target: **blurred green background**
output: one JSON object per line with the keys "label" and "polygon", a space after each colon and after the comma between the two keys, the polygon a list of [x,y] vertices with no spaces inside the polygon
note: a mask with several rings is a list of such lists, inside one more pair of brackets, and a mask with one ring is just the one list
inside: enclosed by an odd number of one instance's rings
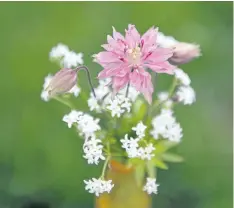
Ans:
{"label": "blurred green background", "polygon": [[[135,24],[138,30],[142,33],[155,24],[165,34],[174,36],[177,40],[200,43],[203,57],[181,67],[189,74],[192,80],[192,84],[197,94],[197,102],[191,106],[179,106],[176,110],[177,119],[183,127],[184,136],[178,152],[187,160],[183,163],[170,165],[169,171],[159,171],[158,180],[160,184],[159,194],[154,197],[154,207],[167,208],[232,208],[232,58],[232,2],[17,2],[0,2],[0,22],[1,30],[0,35],[1,85],[0,124],[0,207],[19,207],[28,200],[47,201],[55,208],[93,207],[93,196],[84,190],[83,180],[93,176],[98,178],[100,169],[94,166],[88,166],[86,161],[82,159],[82,144],[75,132],[67,128],[61,120],[62,116],[70,110],[55,101],[46,103],[39,99],[44,77],[49,73],[54,73],[58,70],[57,66],[49,62],[48,55],[51,48],[61,41],[77,52],[83,52],[86,65],[90,67],[92,75],[95,78],[101,67],[92,62],[91,55],[101,50],[100,45],[106,42],[106,35],[112,32],[112,26],[123,33],[128,23]],[[167,88],[171,80],[169,76],[159,76],[156,92]],[[88,89],[86,79],[82,79],[85,75],[80,73],[81,86]]]}

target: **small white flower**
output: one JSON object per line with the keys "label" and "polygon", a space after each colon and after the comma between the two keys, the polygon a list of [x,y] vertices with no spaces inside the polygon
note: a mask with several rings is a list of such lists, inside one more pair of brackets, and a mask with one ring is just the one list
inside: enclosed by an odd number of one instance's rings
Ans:
{"label": "small white flower", "polygon": [[169,97],[169,93],[167,92],[160,92],[158,95],[159,101],[163,102],[167,100]]}
{"label": "small white flower", "polygon": [[138,136],[139,139],[143,138],[145,135],[145,131],[147,127],[142,123],[142,121],[138,123],[137,126],[132,128],[132,130],[134,130],[135,131],[137,136]]}
{"label": "small white flower", "polygon": [[[128,114],[131,110],[132,103],[136,98],[139,93],[134,88],[130,86],[129,89],[128,97],[126,97],[126,91],[127,87],[126,87],[118,92],[118,94],[114,96],[113,98],[111,89],[109,88],[109,84],[112,80],[108,78],[109,79],[105,79],[99,80],[99,86],[94,89],[96,96],[95,101],[92,94],[90,94],[90,98],[88,100],[88,105],[91,111],[95,110],[97,112],[101,112],[100,110],[101,108],[106,109],[111,111],[111,113],[112,117],[116,117],[114,116],[120,117],[122,113],[128,112]],[[96,101],[100,101],[98,106]]]}
{"label": "small white flower", "polygon": [[83,55],[82,53],[78,53],[78,54],[73,51],[69,51],[69,53],[65,54],[64,58],[63,58],[61,63],[63,66],[63,67],[67,68],[76,67],[81,64],[83,64],[83,58],[82,60]]}
{"label": "small white flower", "polygon": [[178,97],[179,102],[181,102],[185,105],[190,105],[196,101],[196,96],[195,92],[193,88],[189,86],[181,86],[176,93],[176,94]]}
{"label": "small white flower", "polygon": [[47,90],[46,92],[47,87],[49,86],[50,82],[51,81],[53,76],[50,74],[48,74],[44,79],[43,89],[41,93],[41,99],[47,102],[48,100],[49,102],[50,97],[49,99],[49,94]]}
{"label": "small white flower", "polygon": [[78,96],[80,93],[81,89],[76,85],[68,92],[71,93],[76,97],[78,97]]}
{"label": "small white flower", "polygon": [[69,128],[71,128],[73,124],[73,123],[77,123],[82,115],[83,113],[78,111],[72,110],[69,114],[65,115],[62,120],[67,123]]}
{"label": "small white flower", "polygon": [[67,68],[76,67],[81,64],[83,64],[83,54],[81,53],[77,53],[73,51],[70,51],[68,47],[65,45],[60,43],[60,44],[56,45],[58,46],[53,47],[49,55],[50,58],[53,62],[53,60],[57,60],[59,61],[61,66]]}
{"label": "small white flower", "polygon": [[126,150],[127,153],[129,158],[130,158],[138,157],[139,153],[138,155],[138,145],[139,147],[138,143],[139,139],[135,139],[131,137],[132,138],[128,139],[128,135],[126,134],[124,139],[121,139],[120,142],[122,143],[122,147]]}
{"label": "small white flower", "polygon": [[152,153],[155,149],[151,143],[149,144],[144,148],[139,146],[138,141],[139,143],[139,138],[134,139],[134,138],[130,137],[132,138],[128,139],[128,135],[126,134],[123,140],[122,138],[120,141],[122,143],[122,147],[125,149],[127,154],[129,158],[141,158],[143,160],[151,160],[154,155],[153,153]]}
{"label": "small white flower", "polygon": [[150,160],[155,156],[152,152],[156,149],[152,146],[154,145],[150,143],[151,144],[148,144],[145,148],[141,147],[138,149],[138,157],[139,157],[143,160]]}
{"label": "small white flower", "polygon": [[45,101],[46,102],[48,102],[50,98],[49,99],[49,95],[48,91],[44,91],[44,89],[41,93],[41,99]]}
{"label": "small white flower", "polygon": [[115,100],[110,100],[109,104],[106,108],[111,111],[111,112],[112,117],[116,117],[114,116],[120,117],[121,114],[125,112],[124,111],[119,104],[119,100],[118,100],[117,96],[113,99]]}
{"label": "small white flower", "polygon": [[157,42],[160,46],[165,48],[169,48],[173,46],[177,43],[179,42],[173,37],[171,36],[165,36],[162,32],[158,32],[157,35]]}
{"label": "small white flower", "polygon": [[104,79],[100,79],[99,82],[99,86],[101,87],[105,87],[111,82],[111,78],[108,78]]}
{"label": "small white flower", "polygon": [[173,116],[172,113],[174,113],[170,110],[167,110],[163,109],[160,115],[156,116],[152,121],[153,129],[151,132],[151,134],[155,139],[159,139],[159,135],[163,136],[162,137],[171,141],[177,142],[181,142],[180,141],[183,135],[182,132],[182,130],[179,124],[175,122],[177,121],[176,120]]}
{"label": "small white flower", "polygon": [[84,156],[82,156],[86,159],[87,159],[88,164],[94,164],[98,165],[99,161],[101,160],[105,160],[105,158],[102,151],[103,146],[100,144],[98,143],[101,143],[101,140],[94,138],[96,137],[91,137],[90,139],[86,139],[84,144],[83,146]]}
{"label": "small white flower", "polygon": [[88,100],[88,105],[90,110],[93,111],[95,110],[96,112],[100,112],[100,107],[98,103],[98,101],[92,94]]}
{"label": "small white flower", "polygon": [[179,123],[176,123],[172,125],[167,127],[168,129],[168,131],[165,131],[164,134],[162,134],[164,138],[168,138],[168,140],[175,142],[180,142],[183,135],[182,132],[182,128],[181,128]]}
{"label": "small white flower", "polygon": [[99,130],[101,129],[98,123],[99,123],[99,119],[95,119],[91,116],[87,114],[83,114],[85,115],[80,116],[80,118],[78,122],[78,126],[77,124],[78,129],[80,132],[80,134],[85,136],[85,138],[88,138],[94,136],[94,133]]}
{"label": "small white flower", "polygon": [[170,110],[162,110],[161,113],[152,120],[152,124],[154,128],[153,129],[151,132],[152,136],[156,139],[158,139],[159,135],[165,133],[163,132],[167,131],[167,126],[175,123],[176,122],[174,117],[172,115],[173,112]]}
{"label": "small white flower", "polygon": [[158,188],[159,184],[156,183],[156,179],[154,178],[149,178],[148,176],[145,186],[143,187],[143,191],[145,191],[149,194],[153,194],[151,193],[157,194],[158,192]]}
{"label": "small white flower", "polygon": [[114,186],[114,184],[112,184],[112,180],[104,181],[104,180],[92,178],[93,179],[86,181],[85,179],[84,182],[86,184],[85,189],[86,190],[90,193],[94,193],[97,197],[98,196],[103,193],[105,192],[110,193],[110,192]]}
{"label": "small white flower", "polygon": [[123,102],[121,104],[121,108],[125,108],[127,111],[129,113],[131,109],[132,104],[129,99],[130,98],[124,98]]}
{"label": "small white flower", "polygon": [[128,93],[127,98],[128,98],[133,102],[134,102],[140,93],[135,88],[130,85],[129,87],[127,86],[126,86],[118,92],[118,94],[124,96],[125,98],[127,89],[128,87]]}
{"label": "small white flower", "polygon": [[68,52],[69,54],[69,49],[66,45],[59,43],[57,46],[53,47],[49,54],[49,57],[52,59],[58,59],[64,57]]}
{"label": "small white flower", "polygon": [[187,74],[182,70],[178,68],[174,70],[174,72],[176,79],[178,79],[182,84],[186,86],[190,85],[191,81],[188,75],[189,74]]}
{"label": "small white flower", "polygon": [[138,143],[139,139],[135,139],[131,137],[132,138],[128,139],[128,134],[126,134],[124,138],[125,139],[122,139],[120,140],[123,145],[122,146],[123,148],[128,149],[137,148],[139,146]]}

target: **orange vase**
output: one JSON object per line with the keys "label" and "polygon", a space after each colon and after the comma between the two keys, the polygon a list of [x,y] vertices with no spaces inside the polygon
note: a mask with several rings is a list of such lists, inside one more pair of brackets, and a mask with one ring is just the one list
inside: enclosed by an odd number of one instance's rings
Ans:
{"label": "orange vase", "polygon": [[109,165],[110,167],[107,173],[107,179],[111,179],[115,185],[110,194],[103,194],[100,196],[96,198],[96,208],[151,208],[151,197],[144,192],[142,191],[142,187],[138,186],[136,182],[135,177],[134,169],[132,166],[131,168],[124,165],[116,161],[112,160]]}

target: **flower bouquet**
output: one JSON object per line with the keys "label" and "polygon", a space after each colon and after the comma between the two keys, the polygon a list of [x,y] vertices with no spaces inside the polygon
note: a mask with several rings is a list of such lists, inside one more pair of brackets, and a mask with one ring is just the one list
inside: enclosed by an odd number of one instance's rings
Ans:
{"label": "flower bouquet", "polygon": [[[173,109],[179,104],[190,105],[195,102],[195,92],[190,85],[191,81],[188,75],[177,66],[188,62],[200,56],[200,49],[198,45],[179,41],[158,31],[158,28],[152,27],[141,36],[134,25],[129,25],[124,36],[113,28],[113,36],[107,35],[107,43],[102,45],[104,51],[93,55],[94,61],[103,67],[98,75],[99,83],[97,87],[93,86],[89,68],[83,65],[83,54],[72,51],[64,44],[59,44],[52,49],[49,56],[51,60],[59,64],[61,68],[54,76],[49,74],[45,79],[41,96],[44,101],[54,99],[68,106],[70,110],[62,119],[69,128],[74,128],[79,136],[83,141],[83,156],[89,165],[102,165],[102,170],[99,175],[89,179],[84,179],[84,186],[86,190],[96,196],[96,206],[101,208],[108,207],[112,208],[129,207],[151,207],[149,195],[158,194],[159,182],[157,175],[157,169],[167,169],[167,162],[181,162],[184,158],[170,152],[172,148],[180,144],[183,135],[181,127],[175,116]],[[173,76],[171,87],[164,91],[155,93],[154,99],[152,99],[159,73]],[[81,69],[87,72],[88,82],[91,88],[90,92],[83,91],[78,84],[78,75]],[[83,110],[70,98],[73,94],[79,102],[84,101],[90,110]]]}

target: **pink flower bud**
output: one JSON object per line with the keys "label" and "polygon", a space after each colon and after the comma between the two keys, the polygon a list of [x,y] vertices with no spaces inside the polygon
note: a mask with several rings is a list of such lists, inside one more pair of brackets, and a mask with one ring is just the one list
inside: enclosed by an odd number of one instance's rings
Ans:
{"label": "pink flower bud", "polygon": [[49,85],[46,90],[48,91],[50,97],[56,96],[56,95],[65,93],[72,89],[76,84],[77,82],[77,70],[69,69],[66,68],[62,69],[55,74],[49,84]]}
{"label": "pink flower bud", "polygon": [[172,47],[173,51],[173,56],[169,59],[170,63],[174,64],[175,65],[183,64],[188,62],[194,59],[195,58],[199,57],[201,55],[200,50],[200,46],[198,45],[193,44],[189,43],[188,43],[181,42],[177,43]]}

